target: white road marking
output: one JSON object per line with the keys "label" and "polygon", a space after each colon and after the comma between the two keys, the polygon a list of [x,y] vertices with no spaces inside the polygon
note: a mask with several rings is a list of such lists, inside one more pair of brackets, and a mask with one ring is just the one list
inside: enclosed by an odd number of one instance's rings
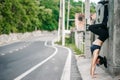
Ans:
{"label": "white road marking", "polygon": [[69,52],[69,53],[65,64],[61,78],[61,80],[70,80],[70,75],[71,71],[70,73],[71,69],[71,61],[72,53],[70,49],[65,47],[63,48],[66,48]]}
{"label": "white road marking", "polygon": [[[14,49],[10,51],[8,51],[8,53],[12,53],[16,51],[22,50],[22,49],[27,47],[33,43],[29,43],[29,44],[25,46],[25,44],[23,47],[16,49]],[[3,55],[7,55],[5,53],[1,53],[0,55],[5,56]]]}
{"label": "white road marking", "polygon": [[18,51],[20,49],[15,49],[15,51]]}
{"label": "white road marking", "polygon": [[22,50],[24,48],[21,47],[20,49]]}
{"label": "white road marking", "polygon": [[25,48],[27,46],[22,46]]}
{"label": "white road marking", "polygon": [[2,56],[6,54],[2,53],[1,56],[2,54]]}
{"label": "white road marking", "polygon": [[[55,52],[50,56],[44,60],[33,67],[22,74],[14,79],[15,80],[20,80],[26,76],[39,67],[45,63],[57,54],[58,51],[56,47],[52,47],[55,49]],[[45,46],[47,46],[47,42],[45,42]],[[49,45],[48,47],[50,47]]]}
{"label": "white road marking", "polygon": [[54,70],[57,71],[59,70],[59,67],[57,66],[55,66]]}
{"label": "white road marking", "polygon": [[54,46],[54,39],[52,42],[52,46]]}
{"label": "white road marking", "polygon": [[9,53],[13,53],[13,51],[9,51]]}

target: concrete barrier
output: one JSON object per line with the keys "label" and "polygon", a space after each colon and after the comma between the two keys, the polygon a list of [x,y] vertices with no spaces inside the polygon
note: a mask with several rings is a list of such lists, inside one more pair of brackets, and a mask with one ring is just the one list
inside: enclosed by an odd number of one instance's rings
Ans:
{"label": "concrete barrier", "polygon": [[8,35],[6,34],[0,35],[0,46],[2,46],[2,45],[11,43],[24,40],[28,38],[34,37],[41,36],[41,31],[35,31],[33,32],[20,33],[11,33]]}

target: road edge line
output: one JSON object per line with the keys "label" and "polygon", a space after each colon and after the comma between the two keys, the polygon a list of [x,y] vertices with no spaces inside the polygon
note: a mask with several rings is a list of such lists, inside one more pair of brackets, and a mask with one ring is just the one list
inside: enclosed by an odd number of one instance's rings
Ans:
{"label": "road edge line", "polygon": [[59,46],[60,47],[67,49],[69,53],[67,57],[67,58],[63,71],[62,75],[60,80],[70,80],[70,75],[71,71],[70,73],[71,69],[71,64],[72,52],[69,48],[65,47]]}
{"label": "road edge line", "polygon": [[[14,79],[15,80],[20,80],[26,76],[39,67],[49,60],[57,54],[58,50],[56,47],[52,46],[55,50],[55,52],[47,58],[33,67],[26,71],[22,74]],[[46,44],[44,45],[49,47],[51,46],[49,46],[47,44],[47,40],[45,43]]]}

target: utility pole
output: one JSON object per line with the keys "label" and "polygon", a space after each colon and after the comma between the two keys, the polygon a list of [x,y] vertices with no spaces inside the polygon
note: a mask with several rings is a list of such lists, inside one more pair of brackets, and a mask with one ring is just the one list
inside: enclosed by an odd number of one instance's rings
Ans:
{"label": "utility pole", "polygon": [[90,0],[85,0],[85,18],[87,22],[86,23],[86,24],[90,24]]}
{"label": "utility pole", "polygon": [[[91,57],[90,52],[90,47],[91,43],[90,38],[90,32],[88,31],[86,31],[86,26],[85,27],[85,54],[87,58],[90,58]],[[90,24],[90,0],[85,0],[85,15],[86,25],[88,24]]]}
{"label": "utility pole", "polygon": [[68,8],[67,19],[67,31],[69,27],[69,20],[70,8],[70,0],[68,0]]}
{"label": "utility pole", "polygon": [[62,7],[63,5],[62,9],[63,7],[62,11],[63,15],[62,13],[62,44],[64,47],[65,43],[65,0],[61,0],[64,2],[61,3],[63,3]]}
{"label": "utility pole", "polygon": [[60,0],[60,4],[59,13],[59,18],[58,31],[58,39],[56,40],[60,41],[61,35],[62,22],[62,0]]}

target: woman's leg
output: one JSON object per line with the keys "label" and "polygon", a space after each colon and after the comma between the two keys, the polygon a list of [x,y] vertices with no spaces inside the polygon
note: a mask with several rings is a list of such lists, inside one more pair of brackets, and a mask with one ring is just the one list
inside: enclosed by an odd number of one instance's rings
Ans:
{"label": "woman's leg", "polygon": [[93,56],[92,60],[90,73],[93,79],[95,77],[94,74],[95,74],[96,62],[97,61],[100,50],[101,49],[97,49],[93,52]]}
{"label": "woman's leg", "polygon": [[106,26],[107,26],[108,18],[108,5],[104,5],[104,17],[102,23],[103,24]]}
{"label": "woman's leg", "polygon": [[[93,24],[95,25],[90,25],[89,28],[89,30],[95,34],[99,35],[99,36],[103,36],[105,32],[105,35],[107,32],[108,34],[108,32],[107,28],[102,28],[105,26],[102,24]],[[103,35],[102,35],[102,34],[103,34]]]}

